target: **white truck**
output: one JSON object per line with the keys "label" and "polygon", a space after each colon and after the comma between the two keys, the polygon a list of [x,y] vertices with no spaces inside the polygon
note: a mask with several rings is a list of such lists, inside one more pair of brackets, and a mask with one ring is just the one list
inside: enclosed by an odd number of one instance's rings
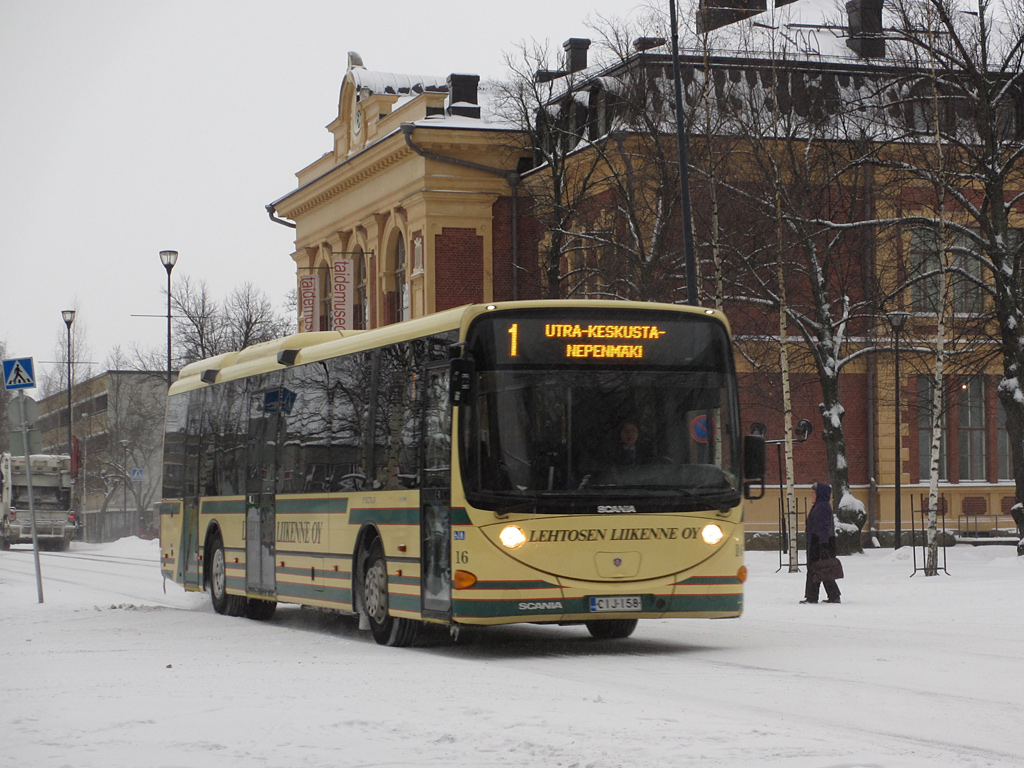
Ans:
{"label": "white truck", "polygon": [[[66,455],[30,455],[30,462],[33,504],[36,518],[36,531],[40,548],[64,551],[68,549],[76,531],[76,517],[71,505],[72,495],[71,458]],[[25,457],[2,453],[0,457],[0,549],[7,550],[13,544],[32,543],[32,528]]]}

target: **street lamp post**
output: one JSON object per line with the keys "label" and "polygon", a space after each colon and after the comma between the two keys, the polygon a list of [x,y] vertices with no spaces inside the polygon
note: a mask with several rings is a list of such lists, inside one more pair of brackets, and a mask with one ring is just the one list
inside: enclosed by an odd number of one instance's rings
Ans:
{"label": "street lamp post", "polygon": [[80,539],[84,537],[84,515],[88,505],[88,467],[89,445],[91,434],[91,424],[89,420],[91,414],[83,411],[80,415],[81,422],[86,430],[82,435],[82,485],[79,495],[79,507],[76,521]]}
{"label": "street lamp post", "polygon": [[127,512],[127,489],[130,478],[127,462],[127,450],[130,443],[126,438],[119,441],[119,442],[122,447],[123,457],[122,471],[123,477],[123,509],[126,514]]}
{"label": "street lamp post", "polygon": [[172,339],[171,310],[172,306],[171,297],[171,273],[178,257],[178,252],[173,250],[164,250],[159,253],[160,259],[167,273],[167,386],[170,387],[172,382]]}
{"label": "street lamp post", "polygon": [[901,487],[902,464],[901,459],[901,402],[900,379],[900,336],[908,316],[907,312],[896,311],[889,313],[888,318],[894,333],[894,357],[895,401],[894,424],[895,475],[894,488],[895,492],[894,513],[894,549],[899,549],[901,545],[901,518],[902,510]]}
{"label": "street lamp post", "polygon": [[686,127],[684,122],[681,68],[678,39],[678,25],[676,4],[675,0],[669,0],[674,90],[676,109],[677,150],[680,176],[681,208],[684,242],[685,267],[687,283],[687,305],[698,306],[697,280],[692,224],[688,169]]}
{"label": "street lamp post", "polygon": [[72,367],[72,339],[71,330],[76,314],[76,310],[64,310],[61,314],[67,328],[67,389],[68,411],[68,454],[70,457],[72,450],[72,378],[73,374]]}

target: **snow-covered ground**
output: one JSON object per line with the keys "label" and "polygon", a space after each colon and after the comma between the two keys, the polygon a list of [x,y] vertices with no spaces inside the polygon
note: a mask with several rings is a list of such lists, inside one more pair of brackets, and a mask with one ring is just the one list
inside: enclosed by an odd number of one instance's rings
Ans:
{"label": "snow-covered ground", "polygon": [[157,543],[129,539],[106,545],[75,544],[70,552],[41,554],[45,603],[38,604],[31,551],[0,552],[0,766],[149,767],[472,766],[556,767],[782,766],[802,768],[1024,766],[1024,561],[1009,547],[956,547],[948,550],[948,576],[912,576],[911,550],[882,550],[844,559],[843,605],[799,605],[804,575],[780,571],[777,553],[750,553],[745,615],[735,621],[663,621],[642,623],[630,640],[595,642],[582,627],[517,626],[474,632],[454,646],[406,649],[380,648],[350,620],[284,606],[267,624],[215,615],[206,595],[189,594],[159,577]]}

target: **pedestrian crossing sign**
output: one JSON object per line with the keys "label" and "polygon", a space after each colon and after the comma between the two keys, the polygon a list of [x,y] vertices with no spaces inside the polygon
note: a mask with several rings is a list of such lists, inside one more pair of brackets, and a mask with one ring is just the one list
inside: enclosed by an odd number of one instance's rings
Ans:
{"label": "pedestrian crossing sign", "polygon": [[4,382],[6,390],[14,390],[32,388],[36,387],[33,358],[2,360]]}

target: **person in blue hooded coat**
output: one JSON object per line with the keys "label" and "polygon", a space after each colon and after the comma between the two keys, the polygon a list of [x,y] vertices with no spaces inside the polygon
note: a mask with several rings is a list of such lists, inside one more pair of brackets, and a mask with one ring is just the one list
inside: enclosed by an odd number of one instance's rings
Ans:
{"label": "person in blue hooded coat", "polygon": [[818,482],[815,486],[815,501],[806,519],[805,528],[806,534],[807,568],[804,603],[817,603],[819,596],[819,584],[824,584],[828,603],[840,603],[840,590],[835,580],[817,581],[813,579],[811,563],[836,556],[836,541],[833,512],[830,502],[832,487],[826,483]]}

